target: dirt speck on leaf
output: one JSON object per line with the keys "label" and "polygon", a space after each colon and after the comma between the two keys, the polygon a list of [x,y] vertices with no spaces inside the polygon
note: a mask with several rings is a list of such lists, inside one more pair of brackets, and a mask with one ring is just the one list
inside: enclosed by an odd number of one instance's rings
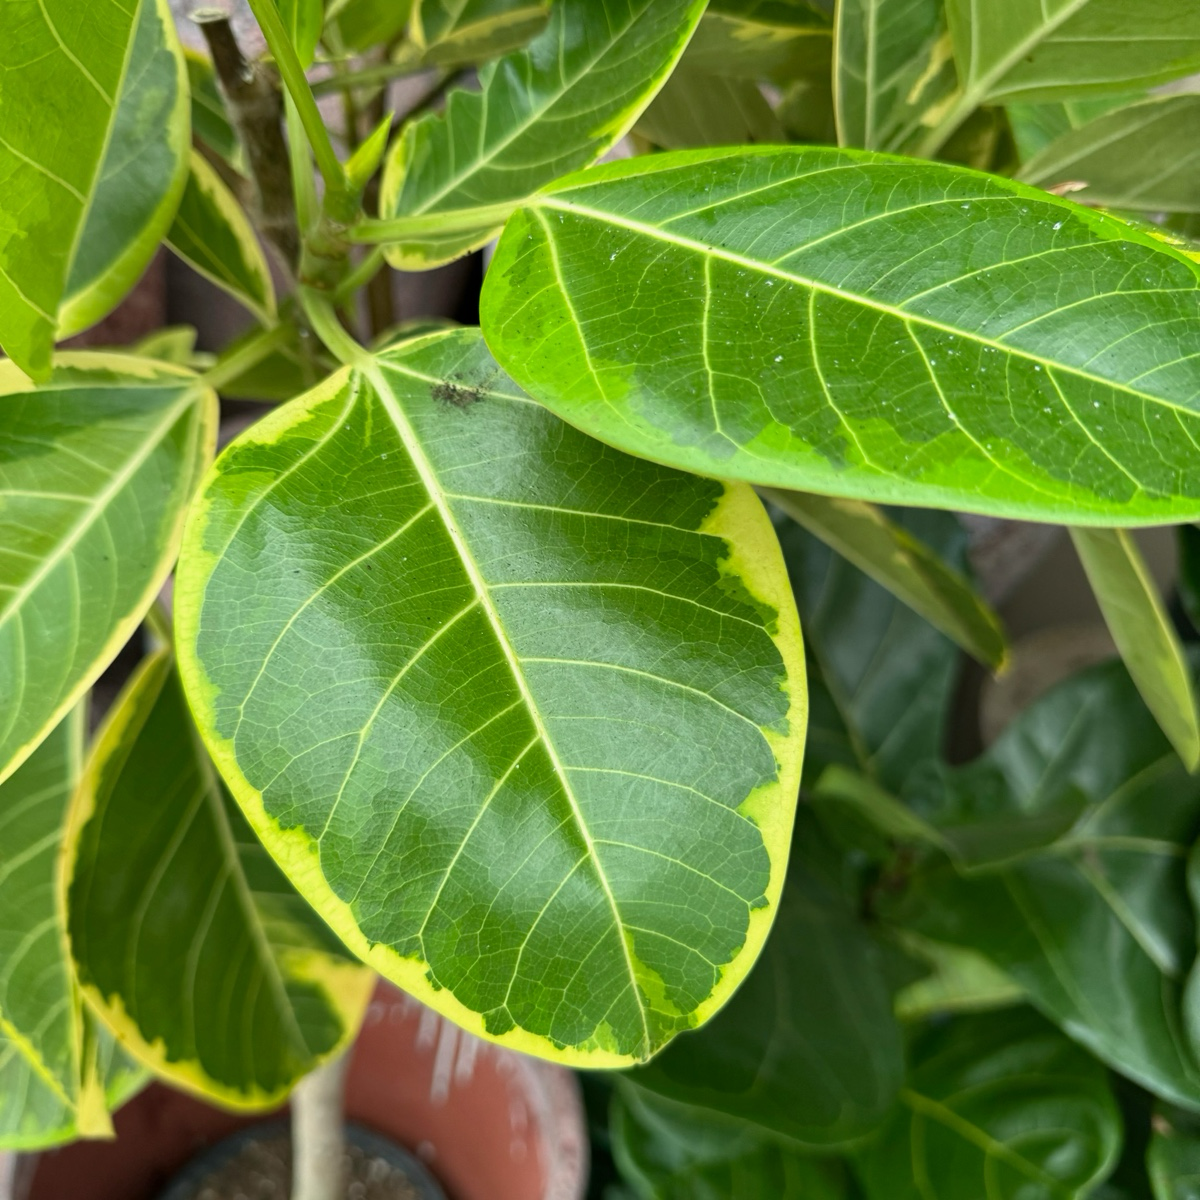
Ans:
{"label": "dirt speck on leaf", "polygon": [[447,381],[443,381],[431,386],[431,395],[434,400],[461,409],[465,409],[482,400],[484,396],[483,389],[478,387],[470,387]]}

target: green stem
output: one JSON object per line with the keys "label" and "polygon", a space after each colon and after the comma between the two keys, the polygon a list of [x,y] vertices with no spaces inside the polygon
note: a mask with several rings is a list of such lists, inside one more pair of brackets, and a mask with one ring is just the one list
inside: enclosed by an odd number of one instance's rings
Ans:
{"label": "green stem", "polygon": [[227,357],[220,360],[200,377],[200,382],[214,390],[219,391],[270,355],[273,351],[287,342],[294,333],[294,327],[286,321],[264,330]]}
{"label": "green stem", "polygon": [[333,305],[327,295],[308,287],[301,285],[299,293],[303,308],[315,333],[338,361],[346,365],[360,365],[369,353],[348,333],[339,320]]}
{"label": "green stem", "polygon": [[401,217],[385,220],[368,219],[359,222],[348,231],[350,241],[365,244],[393,242],[411,237],[422,237],[430,234],[464,232],[486,229],[504,224],[516,206],[513,202]]}
{"label": "green stem", "polygon": [[339,193],[345,189],[344,173],[307,80],[304,69],[296,53],[273,0],[247,0],[261,29],[287,90],[295,105],[313,151],[316,162],[328,190]]}
{"label": "green stem", "polygon": [[333,301],[336,306],[346,302],[353,293],[370,282],[385,264],[384,254],[381,246],[374,246],[340,283],[334,294]]}

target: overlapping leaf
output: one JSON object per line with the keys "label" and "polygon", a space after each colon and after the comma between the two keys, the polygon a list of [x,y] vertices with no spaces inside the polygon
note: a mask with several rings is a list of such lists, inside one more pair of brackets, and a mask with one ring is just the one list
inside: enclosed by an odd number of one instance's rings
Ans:
{"label": "overlapping leaf", "polygon": [[1200,1195],[1200,1126],[1192,1114],[1169,1109],[1155,1115],[1152,1134],[1147,1154],[1147,1166],[1155,1200],[1196,1200]]}
{"label": "overlapping leaf", "polygon": [[623,1176],[645,1200],[808,1200],[841,1200],[846,1195],[845,1170],[836,1162],[802,1157],[789,1147],[765,1138],[745,1123],[717,1121],[700,1110],[666,1101],[638,1088],[622,1088],[614,1097],[609,1124],[616,1154]]}
{"label": "overlapping leaf", "polygon": [[189,373],[126,355],[79,354],[62,355],[50,380],[36,389],[12,363],[0,363],[0,780],[18,766],[117,653],[148,608],[172,563],[186,507],[215,441],[216,397]]}
{"label": "overlapping leaf", "polygon": [[786,140],[778,120],[757,84],[751,80],[733,78],[686,66],[686,58],[675,70],[638,121],[634,132],[666,150],[697,146],[751,143],[774,143]]}
{"label": "overlapping leaf", "polygon": [[782,84],[823,69],[828,77],[832,45],[831,4],[801,0],[710,0],[687,54],[689,66],[737,78],[774,81]]}
{"label": "overlapping leaf", "polygon": [[871,1132],[884,1119],[904,1079],[900,1035],[891,1013],[891,1000],[880,949],[857,921],[848,902],[824,882],[811,860],[818,853],[831,862],[836,854],[820,849],[823,840],[810,815],[802,813],[797,829],[796,860],[791,867],[775,928],[759,963],[725,1009],[702,1030],[680,1037],[650,1064],[629,1075],[634,1082],[672,1100],[737,1119],[811,1149],[845,1146]]}
{"label": "overlapping leaf", "polygon": [[419,0],[413,7],[410,35],[413,47],[422,62],[430,65],[455,66],[482,61],[510,51],[525,44],[546,25],[549,15],[549,0]]}
{"label": "overlapping leaf", "polygon": [[168,648],[149,656],[111,710],[74,801],[67,847],[68,927],[78,978],[93,1005],[129,1049],[160,1077],[227,1105],[264,1109],[278,1104],[297,1080],[355,1036],[374,976],[349,956],[274,865],[224,790],[196,735]]}
{"label": "overlapping leaf", "polygon": [[240,301],[262,322],[269,321],[274,315],[275,297],[267,261],[248,217],[217,173],[197,151],[191,151],[188,181],[166,238],[169,246],[196,270]]}
{"label": "overlapping leaf", "polygon": [[1082,1198],[1113,1169],[1121,1144],[1121,1122],[1102,1067],[1027,1008],[961,1019],[930,1031],[917,1045],[903,1104],[881,1136],[863,1157],[861,1177],[869,1200],[1055,1200]]}
{"label": "overlapping leaf", "polygon": [[16,0],[0,8],[0,72],[4,79],[0,113],[0,182],[5,198],[0,228],[0,347],[25,370],[42,378],[49,370],[52,342],[95,322],[113,308],[140,275],[166,229],[185,179],[188,136],[188,92],[184,65],[167,0],[138,0],[129,6],[81,4],[64,6]]}
{"label": "overlapping leaf", "polygon": [[682,52],[705,4],[698,0],[563,0],[554,5],[549,24],[528,48],[486,66],[480,73],[480,91],[452,92],[444,114],[430,114],[409,125],[389,153],[382,186],[381,217],[394,219],[369,236],[390,238],[386,253],[393,265],[410,269],[433,266],[474,249],[494,236],[511,209],[531,193],[566,172],[596,160],[624,134],[663,83]]}
{"label": "overlapping leaf", "polygon": [[33,1149],[108,1130],[107,1105],[115,1106],[142,1082],[145,1075],[116,1050],[112,1039],[85,1025],[85,1018],[66,954],[59,867],[67,807],[80,771],[86,718],[85,706],[77,706],[46,739],[24,766],[0,787],[0,1149]]}
{"label": "overlapping leaf", "polygon": [[760,503],[749,489],[678,473],[600,446],[529,401],[498,370],[474,329],[407,341],[277,411],[225,451],[195,511],[176,586],[180,660],[191,703],[217,762],[256,831],[295,884],[354,951],[415,995],[475,1031],[539,1054],[604,1066],[643,1058],[714,1011],[749,970],[767,934],[781,880],[796,794],[806,706],[798,625],[779,551]]}
{"label": "overlapping leaf", "polygon": [[523,205],[510,220],[484,284],[482,318],[491,350],[525,389],[569,420],[613,445],[688,469],[805,491],[1071,522],[1113,525],[1181,520],[1200,514],[1200,478],[1193,468],[1200,431],[1200,266],[1147,234],[1023,185],[950,166],[827,149],[760,149],[676,152],[597,167],[553,185]]}
{"label": "overlapping leaf", "polygon": [[1188,94],[1158,97],[1109,112],[1063,133],[1023,165],[1020,178],[1045,187],[1071,186],[1073,197],[1088,204],[1154,212],[1200,212],[1200,148],[1196,147],[1195,130],[1200,124],[1200,95]]}
{"label": "overlapping leaf", "polygon": [[1195,955],[1195,928],[1185,885],[1186,856],[1200,829],[1200,782],[1189,776],[1145,707],[1122,665],[1114,663],[1091,669],[1054,690],[1020,716],[982,759],[966,768],[910,783],[908,798],[924,818],[961,836],[974,828],[994,847],[1007,826],[1013,834],[1083,802],[1085,811],[1058,841],[1033,847],[992,869],[963,875],[950,865],[930,865],[918,874],[904,920],[934,938],[982,952],[1023,987],[1033,1003],[1094,1054],[1155,1093],[1189,1107],[1200,1108],[1200,1066],[1184,1018],[1184,986]]}

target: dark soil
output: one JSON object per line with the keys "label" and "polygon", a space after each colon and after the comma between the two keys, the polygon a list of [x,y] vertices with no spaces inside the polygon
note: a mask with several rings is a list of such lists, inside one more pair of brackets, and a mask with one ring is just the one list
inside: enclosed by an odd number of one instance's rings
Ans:
{"label": "dark soil", "polygon": [[[236,1154],[219,1165],[197,1182],[191,1196],[196,1200],[289,1200],[291,1184],[290,1138],[285,1135],[276,1135],[264,1139],[249,1142]],[[347,1175],[346,1200],[420,1200],[427,1194],[418,1189],[398,1167],[356,1145],[349,1145],[346,1154]]]}

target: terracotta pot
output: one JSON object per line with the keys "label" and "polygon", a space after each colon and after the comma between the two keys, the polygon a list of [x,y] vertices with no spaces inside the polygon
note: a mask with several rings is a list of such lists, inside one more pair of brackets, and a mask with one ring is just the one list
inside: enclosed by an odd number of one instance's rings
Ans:
{"label": "terracotta pot", "polygon": [[[587,1138],[577,1080],[568,1070],[496,1047],[467,1034],[391,986],[379,984],[353,1053],[347,1088],[348,1117],[414,1151],[443,1185],[450,1200],[581,1200],[587,1175]],[[115,1114],[116,1141],[82,1142],[40,1155],[33,1164],[26,1194],[16,1200],[154,1200],[176,1172],[202,1149],[257,1120],[219,1110],[155,1083]],[[4,1200],[4,1173],[0,1162],[0,1200]]]}

